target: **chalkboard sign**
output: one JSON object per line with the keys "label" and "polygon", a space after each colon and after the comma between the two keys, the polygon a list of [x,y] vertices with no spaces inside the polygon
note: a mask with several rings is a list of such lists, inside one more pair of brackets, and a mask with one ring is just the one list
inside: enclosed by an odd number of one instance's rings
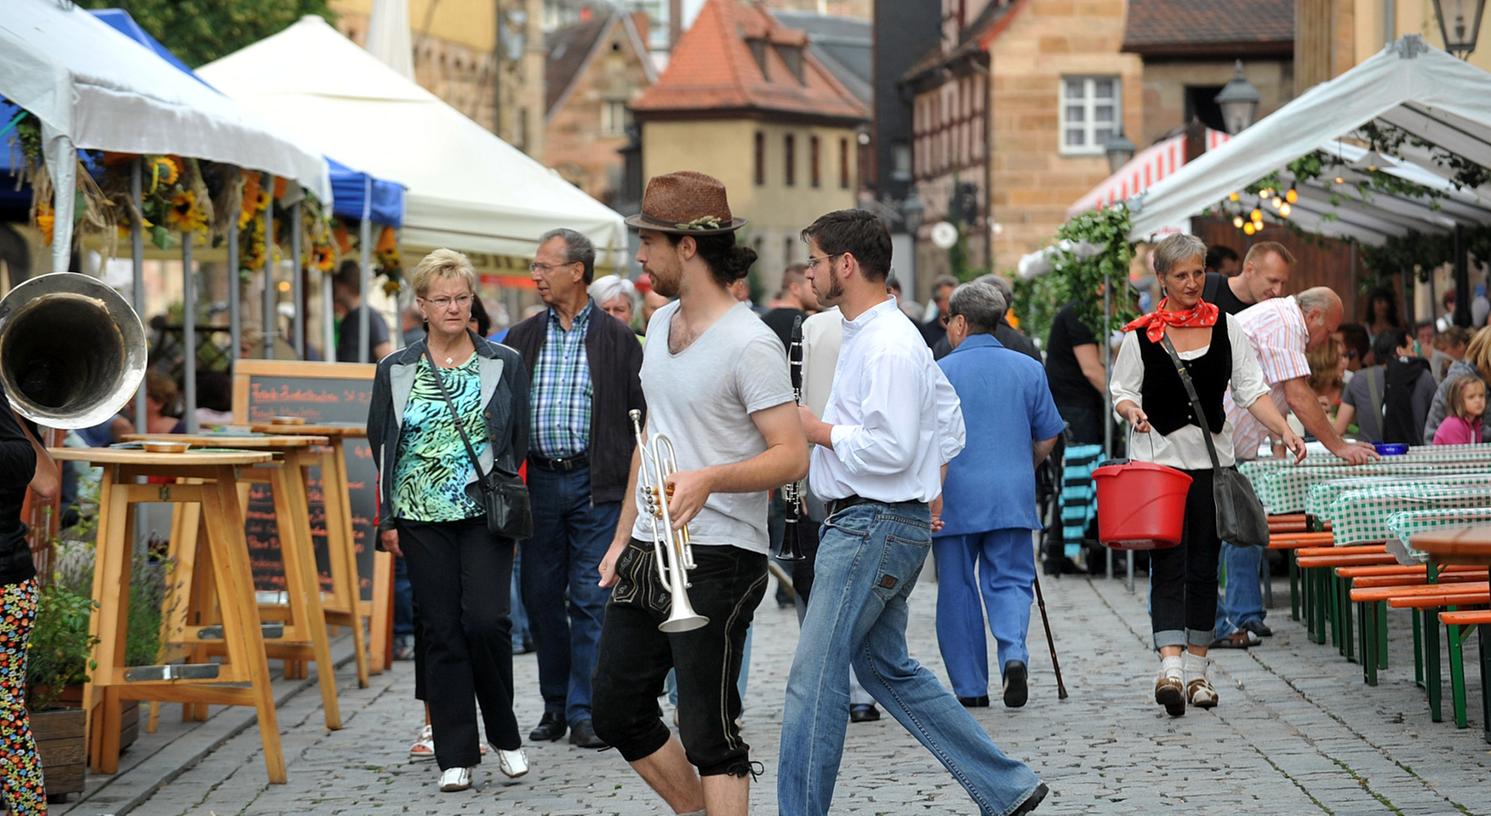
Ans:
{"label": "chalkboard sign", "polygon": [[[235,374],[234,418],[237,423],[269,422],[279,416],[301,417],[308,423],[348,423],[365,426],[376,366],[367,364],[258,360],[239,360]],[[369,602],[373,597],[376,497],[376,469],[366,439],[348,439],[345,446],[349,494],[358,573],[359,599]],[[246,535],[256,590],[283,591],[285,580],[278,542],[272,494],[267,484],[253,484],[246,509]],[[321,588],[328,593],[332,589],[326,533],[326,517],[319,468],[307,469],[307,500]]]}

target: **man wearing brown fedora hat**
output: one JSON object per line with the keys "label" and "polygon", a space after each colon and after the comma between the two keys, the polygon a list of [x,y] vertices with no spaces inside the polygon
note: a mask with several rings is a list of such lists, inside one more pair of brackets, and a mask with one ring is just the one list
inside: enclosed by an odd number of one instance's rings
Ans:
{"label": "man wearing brown fedora hat", "polygon": [[[746,633],[767,584],[767,492],[807,473],[807,445],[797,416],[783,347],[771,330],[727,290],[732,282],[745,277],[757,255],[735,242],[735,231],[746,223],[731,213],[723,184],[708,175],[684,171],[651,178],[639,214],[626,220],[641,233],[638,257],[658,294],[678,299],[654,312],[646,334],[641,380],[648,408],[645,433],[671,439],[678,470],[666,478],[667,509],[674,528],[688,527],[694,565],[684,577],[697,628],[664,634],[659,628],[675,610],[654,561],[654,528],[662,521],[638,503],[625,502],[614,541],[600,565],[600,584],[613,588],[601,634],[593,687],[593,723],[598,736],[615,748],[676,813],[746,814],[753,763],[735,722],[742,708],[736,687]],[[677,670],[679,740],[662,721],[656,701],[669,669]],[[633,458],[629,491],[636,491],[641,452]]]}

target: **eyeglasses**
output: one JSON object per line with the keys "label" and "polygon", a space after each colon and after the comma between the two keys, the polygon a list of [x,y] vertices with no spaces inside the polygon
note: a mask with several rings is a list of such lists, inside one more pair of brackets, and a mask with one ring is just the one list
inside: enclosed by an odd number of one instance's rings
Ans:
{"label": "eyeglasses", "polygon": [[459,309],[463,309],[470,305],[473,299],[472,295],[469,294],[455,297],[420,298],[427,304],[441,311],[449,310],[452,305]]}
{"label": "eyeglasses", "polygon": [[819,263],[830,260],[841,255],[847,254],[847,252],[839,252],[817,257],[809,256],[807,259],[807,266],[809,270],[814,269]]}
{"label": "eyeglasses", "polygon": [[528,268],[530,272],[535,272],[546,275],[561,267],[569,265],[580,262],[576,261],[568,261],[560,264],[549,264],[537,262],[530,263]]}

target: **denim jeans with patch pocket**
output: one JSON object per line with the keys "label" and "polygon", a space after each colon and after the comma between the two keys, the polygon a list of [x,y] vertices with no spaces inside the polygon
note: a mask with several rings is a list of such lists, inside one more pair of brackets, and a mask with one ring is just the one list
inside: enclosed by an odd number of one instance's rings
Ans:
{"label": "denim jeans with patch pocket", "polygon": [[1003,816],[1028,798],[1040,781],[1025,764],[1004,755],[975,719],[931,673],[908,655],[906,642],[907,600],[931,548],[929,508],[924,504],[909,502],[894,504],[869,503],[853,506],[831,516],[826,522],[815,565],[815,582],[788,682],[779,761],[778,810],[784,816],[828,813],[842,755],[848,716],[850,665],[867,691],[946,767],[985,815]]}

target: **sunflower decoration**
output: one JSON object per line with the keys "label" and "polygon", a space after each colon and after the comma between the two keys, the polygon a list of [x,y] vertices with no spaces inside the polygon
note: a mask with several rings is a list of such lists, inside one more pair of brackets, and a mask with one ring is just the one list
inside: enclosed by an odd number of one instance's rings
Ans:
{"label": "sunflower decoration", "polygon": [[338,258],[331,223],[314,199],[307,199],[305,206],[307,216],[304,220],[305,227],[302,242],[305,252],[301,260],[302,266],[327,275],[334,270]]}
{"label": "sunflower decoration", "polygon": [[270,207],[270,198],[268,192],[263,189],[261,174],[254,172],[248,172],[244,174],[243,197],[238,217],[238,224],[240,231],[247,230],[250,222],[256,219]]}
{"label": "sunflower decoration", "polygon": [[163,187],[168,189],[176,185],[181,178],[181,168],[178,160],[170,156],[157,155],[146,157],[146,166],[151,178],[150,193],[154,194]]}
{"label": "sunflower decoration", "polygon": [[376,272],[386,278],[383,287],[385,292],[390,295],[395,295],[402,289],[402,269],[396,233],[392,226],[384,226],[381,231],[375,246]]}
{"label": "sunflower decoration", "polygon": [[55,224],[55,214],[51,202],[46,200],[38,200],[35,207],[34,222],[35,227],[41,234],[45,245],[50,246],[53,240],[53,232]]}
{"label": "sunflower decoration", "polygon": [[164,221],[166,226],[174,231],[182,233],[196,233],[204,237],[206,236],[209,217],[203,208],[196,192],[192,190],[181,190],[173,195],[170,208],[166,211]]}

